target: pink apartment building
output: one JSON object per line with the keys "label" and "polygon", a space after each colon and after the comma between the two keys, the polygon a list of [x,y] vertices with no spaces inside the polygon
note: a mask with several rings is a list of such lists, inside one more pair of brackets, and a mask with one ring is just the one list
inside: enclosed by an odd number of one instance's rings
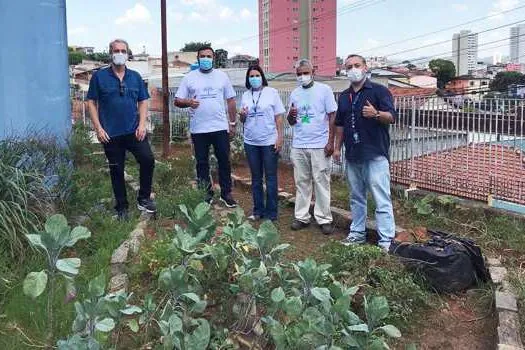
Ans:
{"label": "pink apartment building", "polygon": [[291,72],[296,61],[301,58],[307,58],[311,60],[318,75],[327,76],[336,76],[336,38],[337,0],[258,0],[259,4],[259,60],[265,71],[274,73]]}

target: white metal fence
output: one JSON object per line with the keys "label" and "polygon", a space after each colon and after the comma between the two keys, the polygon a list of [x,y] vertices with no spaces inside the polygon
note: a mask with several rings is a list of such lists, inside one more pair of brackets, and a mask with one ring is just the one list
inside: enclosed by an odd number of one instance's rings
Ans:
{"label": "white metal fence", "polygon": [[[395,102],[397,114],[396,123],[390,127],[391,144],[390,153],[392,182],[399,184],[486,202],[488,196],[525,205],[525,147],[524,122],[525,100],[513,99],[487,99],[479,101],[468,100],[461,102],[456,98],[446,98],[437,96],[425,97],[396,97]],[[172,139],[188,137],[189,111],[173,107],[173,99],[176,89],[170,89],[170,134]],[[290,154],[292,135],[292,128],[285,123],[283,152],[280,157],[287,162]],[[162,126],[162,112],[158,108],[151,108],[150,117],[152,131]],[[332,168],[333,173],[342,174],[347,162],[341,164],[333,163]],[[279,91],[285,106],[288,102],[289,91]],[[243,89],[237,89],[237,101],[242,97]],[[242,125],[238,125],[238,135],[242,136]]]}

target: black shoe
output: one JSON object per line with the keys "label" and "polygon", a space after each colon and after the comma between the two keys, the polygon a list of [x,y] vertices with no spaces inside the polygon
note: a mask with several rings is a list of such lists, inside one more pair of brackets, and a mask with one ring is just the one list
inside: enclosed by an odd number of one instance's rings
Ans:
{"label": "black shoe", "polygon": [[334,232],[334,228],[332,224],[330,223],[325,224],[319,225],[321,226],[321,230],[324,235],[329,235],[333,233]]}
{"label": "black shoe", "polygon": [[138,210],[142,211],[146,211],[148,213],[155,213],[156,211],[156,206],[155,202],[151,199],[139,199],[138,202],[137,206]]}
{"label": "black shoe", "polygon": [[231,195],[227,195],[226,197],[221,196],[220,200],[225,206],[229,208],[233,208],[237,207],[237,202],[233,199]]}
{"label": "black shoe", "polygon": [[213,201],[214,194],[212,193],[207,193],[204,200],[207,204],[212,205]]}
{"label": "black shoe", "polygon": [[113,218],[120,222],[125,222],[129,220],[129,214],[127,209],[120,209],[122,210],[118,210],[117,213]]}
{"label": "black shoe", "polygon": [[310,224],[311,223],[306,223],[298,220],[294,220],[291,225],[291,229],[295,231],[300,230],[309,226]]}

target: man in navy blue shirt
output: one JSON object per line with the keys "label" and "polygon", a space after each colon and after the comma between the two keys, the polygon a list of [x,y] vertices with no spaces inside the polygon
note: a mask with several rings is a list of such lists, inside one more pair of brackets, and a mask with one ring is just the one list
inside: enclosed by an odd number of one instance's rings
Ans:
{"label": "man in navy blue shirt", "polygon": [[376,210],[375,214],[379,239],[378,245],[387,252],[395,235],[395,225],[390,190],[389,153],[390,140],[389,131],[389,125],[394,123],[396,114],[392,95],[386,87],[372,82],[366,78],[367,68],[365,59],[358,55],[349,55],[345,61],[347,75],[351,83],[350,87],[341,94],[338,101],[338,109],[336,117],[336,143],[334,153],[334,159],[339,162],[341,158],[341,147],[344,141],[347,162],[346,171],[347,178],[351,191],[351,202],[352,222],[348,236],[341,242],[346,245],[353,244],[362,244],[366,242],[367,190],[370,191],[376,204]]}
{"label": "man in navy blue shirt", "polygon": [[109,50],[112,60],[111,66],[97,71],[91,79],[87,96],[90,116],[99,140],[103,145],[106,156],[108,160],[118,220],[126,220],[128,216],[128,205],[124,175],[124,170],[126,151],[130,151],[136,159],[140,166],[140,188],[137,199],[139,210],[153,213],[157,210],[154,201],[150,198],[154,165],[154,157],[147,139],[146,126],[148,92],[139,73],[126,68],[126,62],[128,58],[129,47],[126,41],[119,39],[110,42]]}

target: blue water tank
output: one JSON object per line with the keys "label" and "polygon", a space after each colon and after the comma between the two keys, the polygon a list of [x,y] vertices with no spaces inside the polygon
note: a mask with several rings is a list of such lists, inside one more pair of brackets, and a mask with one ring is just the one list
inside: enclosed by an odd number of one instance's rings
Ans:
{"label": "blue water tank", "polygon": [[54,135],[63,140],[68,136],[71,128],[71,118],[69,94],[69,82],[66,14],[66,0],[0,0],[0,139],[12,136],[28,136],[32,130]]}

